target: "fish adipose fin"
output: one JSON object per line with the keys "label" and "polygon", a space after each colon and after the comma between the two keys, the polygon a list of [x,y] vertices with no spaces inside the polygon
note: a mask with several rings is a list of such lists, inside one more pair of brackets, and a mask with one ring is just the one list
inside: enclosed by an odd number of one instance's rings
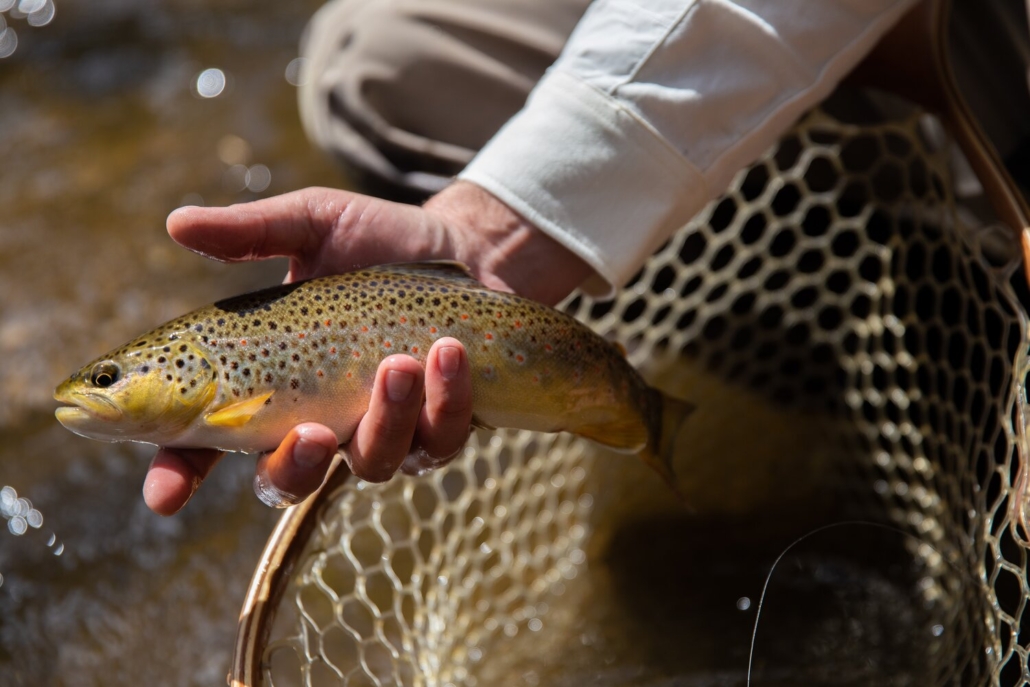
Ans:
{"label": "fish adipose fin", "polygon": [[246,424],[265,404],[275,392],[270,392],[242,401],[227,406],[204,416],[204,420],[208,425],[220,427],[240,427]]}

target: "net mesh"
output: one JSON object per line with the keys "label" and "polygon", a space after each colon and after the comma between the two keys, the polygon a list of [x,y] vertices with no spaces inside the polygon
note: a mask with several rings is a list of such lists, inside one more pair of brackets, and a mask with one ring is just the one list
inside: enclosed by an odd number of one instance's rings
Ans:
{"label": "net mesh", "polygon": [[[664,386],[677,385],[663,372],[685,359],[723,385],[743,387],[782,407],[814,408],[834,419],[835,447],[823,460],[819,489],[845,495],[847,512],[888,523],[907,532],[908,551],[920,567],[919,602],[936,610],[948,633],[927,651],[928,684],[1028,684],[1027,565],[1021,456],[1024,438],[1027,321],[1019,299],[1025,288],[1011,231],[982,221],[954,203],[949,147],[933,136],[933,121],[917,112],[859,127],[816,110],[764,157],[736,177],[730,189],[656,253],[629,287],[608,303],[577,295],[565,307],[605,336],[625,344],[631,361]],[[263,680],[270,685],[477,685],[478,666],[489,662],[499,639],[540,631],[553,595],[577,583],[603,499],[589,475],[603,461],[616,460],[569,436],[504,431],[474,435],[459,459],[429,475],[372,485],[352,480],[334,491],[314,515],[318,523],[292,573],[261,654]],[[704,486],[685,489],[703,503]]]}

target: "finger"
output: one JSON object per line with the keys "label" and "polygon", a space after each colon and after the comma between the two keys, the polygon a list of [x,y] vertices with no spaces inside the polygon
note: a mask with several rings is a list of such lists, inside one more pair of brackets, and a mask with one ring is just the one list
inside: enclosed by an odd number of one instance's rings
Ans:
{"label": "finger", "polygon": [[422,403],[424,376],[423,369],[415,359],[405,355],[395,355],[385,359],[378,368],[368,411],[360,422],[346,451],[349,466],[355,475],[369,482],[384,482],[394,474],[410,450]]}
{"label": "finger", "polygon": [[159,515],[168,516],[178,512],[189,500],[224,453],[213,449],[174,449],[160,448],[151,463],[144,483],[143,492],[145,502],[150,509]]}
{"label": "finger", "polygon": [[315,252],[342,217],[350,213],[360,214],[370,199],[361,195],[332,189],[308,188],[269,198],[227,207],[183,207],[172,212],[167,219],[167,229],[173,240],[190,250],[212,258],[227,261],[242,261],[276,257],[301,257]]}
{"label": "finger", "polygon": [[464,445],[468,438],[473,407],[472,382],[466,352],[461,343],[456,339],[445,337],[434,343],[428,355],[426,365],[426,402],[420,414],[416,432],[416,443],[432,458],[440,459],[454,456]]}
{"label": "finger", "polygon": [[323,483],[327,471],[337,450],[338,442],[336,435],[327,427],[313,423],[304,423],[292,429],[275,451],[264,454],[259,458],[254,484],[255,493],[267,505],[274,507],[285,507],[298,503],[315,491]]}

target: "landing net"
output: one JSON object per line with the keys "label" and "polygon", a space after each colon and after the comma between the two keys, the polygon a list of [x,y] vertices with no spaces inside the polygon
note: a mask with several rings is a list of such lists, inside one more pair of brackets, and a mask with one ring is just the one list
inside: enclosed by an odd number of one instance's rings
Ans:
{"label": "landing net", "polygon": [[[570,312],[628,349],[630,360],[667,391],[691,397],[690,389],[671,388],[663,372],[686,361],[724,386],[743,388],[778,406],[811,409],[832,418],[838,450],[826,454],[825,489],[845,494],[849,513],[904,529],[910,553],[924,572],[917,600],[947,617],[947,633],[929,656],[925,683],[1028,685],[1027,533],[1023,525],[1027,355],[1027,318],[1018,296],[1027,292],[1014,233],[959,207],[953,197],[952,152],[933,120],[917,112],[875,124],[849,125],[820,110],[811,113],[765,157],[736,177],[731,188],[665,245],[612,303],[577,295],[566,306]],[[273,581],[269,613],[250,611],[243,621],[259,683],[270,685],[435,686],[487,684],[476,677],[510,638],[525,632],[548,632],[547,611],[555,595],[576,585],[603,501],[589,476],[599,462],[631,459],[602,454],[571,436],[502,431],[473,436],[460,458],[432,474],[372,486],[353,479],[327,492],[306,520],[311,533],[289,554],[290,574]],[[691,470],[688,455],[676,464],[681,475]],[[281,554],[290,537],[265,555]]]}

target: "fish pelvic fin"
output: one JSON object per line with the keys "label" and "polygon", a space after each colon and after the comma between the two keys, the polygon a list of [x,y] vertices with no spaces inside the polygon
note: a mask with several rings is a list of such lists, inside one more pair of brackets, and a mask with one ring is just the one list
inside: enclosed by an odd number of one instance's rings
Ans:
{"label": "fish pelvic fin", "polygon": [[229,405],[204,416],[205,423],[211,426],[222,427],[241,427],[248,423],[256,413],[260,411],[275,392],[273,391]]}
{"label": "fish pelvic fin", "polygon": [[647,443],[638,455],[643,462],[656,471],[676,494],[680,501],[685,502],[684,496],[678,485],[673,468],[673,463],[677,450],[679,436],[688,417],[695,409],[694,405],[686,401],[668,396],[655,389],[648,389],[647,411],[648,437]]}

